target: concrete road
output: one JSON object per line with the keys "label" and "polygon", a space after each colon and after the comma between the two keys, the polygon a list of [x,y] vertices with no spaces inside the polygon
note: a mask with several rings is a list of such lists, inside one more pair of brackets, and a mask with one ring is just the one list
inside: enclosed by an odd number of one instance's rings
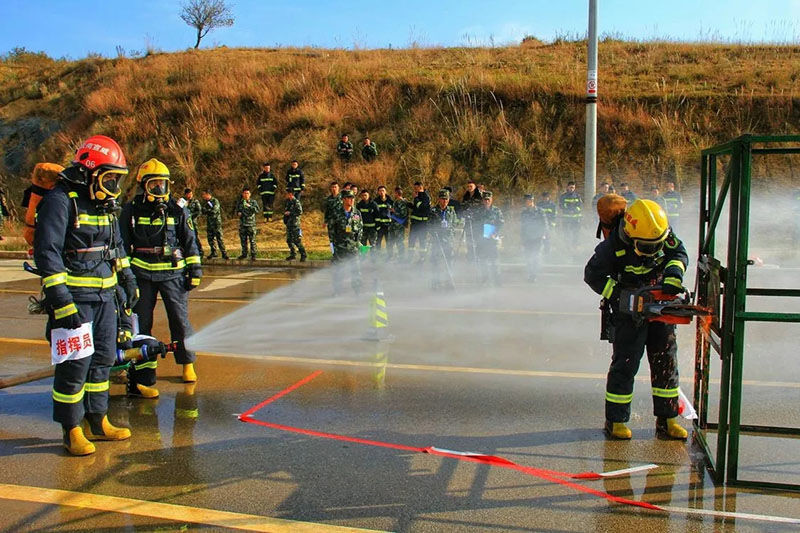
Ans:
{"label": "concrete road", "polygon": [[[52,422],[49,378],[0,391],[0,531],[166,531],[177,530],[334,531],[355,528],[400,531],[729,531],[797,530],[797,525],[684,512],[686,508],[800,518],[796,494],[714,488],[695,445],[655,440],[647,385],[648,367],[643,361],[633,407],[632,442],[608,442],[602,434],[604,377],[609,359],[609,346],[597,340],[596,298],[581,284],[579,268],[544,269],[536,286],[512,281],[468,301],[447,295],[419,301],[387,284],[386,295],[392,341],[367,342],[357,334],[367,296],[330,298],[330,273],[210,268],[201,288],[192,293],[191,318],[204,343],[218,348],[199,357],[197,385],[180,384],[178,367],[168,359],[159,364],[159,400],[128,399],[121,384],[112,385],[110,419],[133,429],[130,442],[97,444],[97,453],[85,458],[67,457],[61,445],[59,428]],[[800,426],[800,372],[790,332],[769,328],[753,332],[753,362],[748,364],[745,413],[754,422]],[[38,292],[38,280],[19,272],[20,261],[0,262],[0,378],[48,366],[48,347],[41,342],[44,318],[25,314],[27,296]],[[795,440],[751,436],[743,443],[743,475],[800,483],[800,453]],[[613,471],[655,463],[658,468],[617,478],[567,481],[542,469],[571,473]],[[680,333],[684,391],[691,392],[693,330],[687,326]],[[429,448],[499,456],[528,469],[474,461]],[[654,511],[610,501],[608,496],[679,508],[671,512]],[[167,339],[166,320],[159,309],[157,337]],[[246,322],[253,334],[240,334],[234,322]],[[472,290],[459,280],[458,293]],[[248,424],[237,417],[249,411]]]}

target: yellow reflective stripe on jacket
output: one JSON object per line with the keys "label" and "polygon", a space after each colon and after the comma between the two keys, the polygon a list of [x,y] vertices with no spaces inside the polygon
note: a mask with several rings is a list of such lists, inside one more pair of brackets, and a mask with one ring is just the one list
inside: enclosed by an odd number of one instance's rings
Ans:
{"label": "yellow reflective stripe on jacket", "polygon": [[652,390],[652,395],[657,397],[664,398],[677,398],[679,395],[679,390],[676,386],[676,388],[665,389],[653,387]]}
{"label": "yellow reflective stripe on jacket", "polygon": [[72,198],[78,198],[78,193],[74,191],[69,191],[68,194],[69,197]]}
{"label": "yellow reflective stripe on jacket", "polygon": [[45,289],[59,284],[63,284],[67,282],[67,276],[66,272],[62,272],[45,277],[42,279]]}
{"label": "yellow reflective stripe on jacket", "polygon": [[117,283],[117,276],[115,272],[112,276],[106,278],[77,276],[67,274],[67,285],[71,287],[98,288],[104,289],[114,287]]}
{"label": "yellow reflective stripe on jacket", "polygon": [[93,215],[89,215],[81,212],[78,216],[78,222],[81,224],[96,226],[107,226],[111,224],[111,218],[107,215],[101,215],[97,216]]}
{"label": "yellow reflective stripe on jacket", "polygon": [[171,262],[150,263],[139,258],[134,258],[130,261],[132,265],[150,271],[158,271],[179,270],[185,268],[186,264],[185,260],[178,261],[175,265]]}
{"label": "yellow reflective stripe on jacket", "polygon": [[613,290],[617,283],[615,279],[609,278],[601,294],[602,297],[607,299],[611,297]]}
{"label": "yellow reflective stripe on jacket", "polygon": [[130,262],[130,258],[126,256],[119,259],[119,268],[129,268],[131,264]]}
{"label": "yellow reflective stripe on jacket", "polygon": [[627,254],[625,249],[620,249],[622,250],[617,250],[615,253],[616,257],[621,257]]}
{"label": "yellow reflective stripe on jacket", "polygon": [[624,268],[624,271],[638,275],[646,274],[652,271],[653,267],[640,266],[638,267],[630,265],[626,265]]}
{"label": "yellow reflective stripe on jacket", "polygon": [[671,285],[679,288],[683,288],[682,282],[679,278],[671,277],[667,277],[663,279],[663,284]]}
{"label": "yellow reflective stripe on jacket", "polygon": [[685,272],[685,268],[686,268],[683,262],[679,260],[672,260],[668,262],[667,262],[665,266],[665,268],[669,268],[671,266],[676,266],[682,271],[680,272]]}
{"label": "yellow reflective stripe on jacket", "polygon": [[631,403],[633,398],[633,394],[624,395],[614,394],[606,391],[606,401],[613,403],[622,404]]}
{"label": "yellow reflective stripe on jacket", "polygon": [[[155,226],[162,225],[162,218],[157,218],[152,220],[148,217],[138,217],[136,223],[140,225],[153,225]],[[175,225],[175,219],[172,217],[167,217],[166,221],[168,225]]]}
{"label": "yellow reflective stripe on jacket", "polygon": [[190,282],[192,286],[199,286],[201,282],[201,279],[199,278],[192,277],[190,280]]}
{"label": "yellow reflective stripe on jacket", "polygon": [[79,402],[83,400],[84,394],[84,389],[81,389],[78,393],[72,394],[68,394],[60,393],[53,389],[52,394],[53,400],[57,402],[63,403],[74,404]]}
{"label": "yellow reflective stripe on jacket", "polygon": [[56,320],[64,318],[78,312],[76,305],[73,302],[65,306],[54,310],[53,313]]}
{"label": "yellow reflective stripe on jacket", "polygon": [[87,382],[84,387],[84,391],[91,393],[103,392],[109,390],[109,381],[107,380],[103,382],[93,383]]}
{"label": "yellow reflective stripe on jacket", "polygon": [[199,264],[201,263],[201,259],[200,256],[189,256],[185,258],[185,263],[186,265]]}
{"label": "yellow reflective stripe on jacket", "polygon": [[137,363],[133,366],[138,370],[143,369],[156,369],[157,367],[157,361],[153,360],[155,361],[149,361],[142,363]]}

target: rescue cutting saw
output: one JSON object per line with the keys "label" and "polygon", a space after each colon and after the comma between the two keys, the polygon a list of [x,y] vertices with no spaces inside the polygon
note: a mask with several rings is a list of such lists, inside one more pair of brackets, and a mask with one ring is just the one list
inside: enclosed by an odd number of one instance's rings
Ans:
{"label": "rescue cutting saw", "polygon": [[655,285],[632,289],[624,289],[620,292],[619,311],[632,316],[634,323],[641,326],[645,321],[656,322],[661,322],[669,324],[690,324],[694,317],[706,317],[711,315],[711,309],[692,303],[691,294],[687,291],[676,295],[664,293],[662,285]]}

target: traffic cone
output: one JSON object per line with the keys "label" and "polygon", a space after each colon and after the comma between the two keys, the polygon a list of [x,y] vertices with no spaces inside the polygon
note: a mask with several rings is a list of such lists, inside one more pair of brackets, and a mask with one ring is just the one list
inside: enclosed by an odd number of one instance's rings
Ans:
{"label": "traffic cone", "polygon": [[388,316],[384,294],[381,289],[377,289],[374,296],[371,301],[370,306],[369,320],[370,322],[369,329],[365,337],[368,340],[382,340],[387,338]]}

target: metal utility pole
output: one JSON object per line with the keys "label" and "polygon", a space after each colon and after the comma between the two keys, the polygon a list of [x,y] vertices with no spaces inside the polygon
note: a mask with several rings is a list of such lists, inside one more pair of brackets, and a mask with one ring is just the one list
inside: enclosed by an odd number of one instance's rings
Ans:
{"label": "metal utility pole", "polygon": [[597,133],[597,92],[598,86],[597,63],[597,0],[589,0],[587,72],[586,93],[586,118],[585,151],[584,201],[592,198],[596,190],[596,155]]}

